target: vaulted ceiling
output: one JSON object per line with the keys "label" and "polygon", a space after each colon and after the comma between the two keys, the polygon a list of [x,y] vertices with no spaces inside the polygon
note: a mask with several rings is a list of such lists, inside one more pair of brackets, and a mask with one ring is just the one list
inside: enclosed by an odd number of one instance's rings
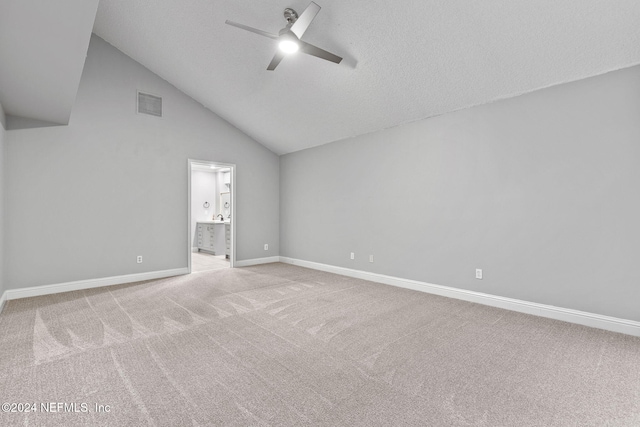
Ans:
{"label": "vaulted ceiling", "polygon": [[227,19],[274,33],[286,25],[282,11],[289,6],[301,13],[311,0],[227,0],[153,0],[100,0],[94,32],[165,79],[276,153],[286,153],[491,101],[590,76],[640,63],[640,2],[633,0],[494,0],[490,1],[434,0],[383,1],[379,0],[315,0],[322,8],[302,39],[345,58],[339,65],[301,54],[286,58],[275,71],[265,71],[276,49],[274,41],[224,24]]}
{"label": "vaulted ceiling", "polygon": [[34,122],[51,125],[67,124],[74,104],[84,64],[99,0],[1,0],[0,5],[0,103],[8,115],[30,119]]}
{"label": "vaulted ceiling", "polygon": [[[277,48],[272,40],[224,24],[226,18],[276,34],[286,24],[282,11],[288,6],[302,13],[311,0],[190,0],[100,0],[92,31],[276,153],[286,153],[513,96],[560,83],[572,81],[640,63],[640,3],[635,0],[501,0],[483,1],[453,0],[363,1],[315,0],[322,8],[302,39],[345,58],[339,65],[301,54],[285,58],[275,71],[265,70]],[[78,0],[63,0],[55,3],[70,22],[79,17]],[[6,1],[35,8],[33,16],[55,13],[44,8],[45,0]],[[2,40],[3,49],[21,53],[30,38],[19,37],[9,42]],[[72,48],[75,43],[60,37],[60,44]],[[32,76],[30,83],[40,85],[42,76]],[[46,37],[46,32],[29,29],[31,33]],[[0,97],[7,99],[5,80]],[[0,52],[0,63],[5,62],[6,52]],[[93,23],[89,13],[84,22]],[[62,55],[57,62],[66,63]]]}

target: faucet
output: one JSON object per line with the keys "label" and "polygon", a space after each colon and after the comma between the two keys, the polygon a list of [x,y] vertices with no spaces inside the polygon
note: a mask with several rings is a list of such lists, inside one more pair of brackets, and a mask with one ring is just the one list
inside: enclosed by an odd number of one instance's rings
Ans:
{"label": "faucet", "polygon": [[223,215],[222,214],[218,214],[217,216],[216,214],[216,217],[220,217],[220,221],[223,221],[224,219]]}

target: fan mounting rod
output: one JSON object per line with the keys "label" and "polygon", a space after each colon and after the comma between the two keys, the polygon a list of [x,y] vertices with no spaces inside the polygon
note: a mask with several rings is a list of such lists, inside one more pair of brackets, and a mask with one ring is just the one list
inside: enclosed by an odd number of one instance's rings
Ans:
{"label": "fan mounting rod", "polygon": [[289,24],[291,24],[295,23],[298,18],[298,14],[297,13],[294,9],[290,8],[285,8],[284,11],[284,17]]}

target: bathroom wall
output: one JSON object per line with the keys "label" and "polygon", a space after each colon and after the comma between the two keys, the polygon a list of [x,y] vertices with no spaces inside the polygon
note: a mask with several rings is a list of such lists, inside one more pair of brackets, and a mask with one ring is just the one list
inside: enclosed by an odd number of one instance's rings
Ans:
{"label": "bathroom wall", "polygon": [[[217,204],[218,184],[217,173],[202,171],[193,171],[191,178],[191,229],[190,236],[192,250],[196,247],[195,241],[196,231],[196,223],[199,221],[208,221],[212,220],[216,212]],[[204,207],[205,202],[209,202],[209,208]]]}
{"label": "bathroom wall", "polygon": [[223,206],[220,205],[220,197],[221,193],[225,193],[230,191],[229,187],[225,183],[225,176],[229,174],[229,172],[225,172],[219,171],[216,176],[217,177],[216,200],[216,207],[215,214],[223,214],[224,221],[228,219],[224,211]]}

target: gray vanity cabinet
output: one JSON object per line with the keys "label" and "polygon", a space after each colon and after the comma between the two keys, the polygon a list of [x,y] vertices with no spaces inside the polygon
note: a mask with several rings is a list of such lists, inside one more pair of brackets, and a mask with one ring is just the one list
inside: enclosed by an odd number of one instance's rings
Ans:
{"label": "gray vanity cabinet", "polygon": [[197,222],[196,229],[197,247],[198,251],[205,251],[209,252],[214,253],[214,244],[215,228],[214,224],[204,223]]}

